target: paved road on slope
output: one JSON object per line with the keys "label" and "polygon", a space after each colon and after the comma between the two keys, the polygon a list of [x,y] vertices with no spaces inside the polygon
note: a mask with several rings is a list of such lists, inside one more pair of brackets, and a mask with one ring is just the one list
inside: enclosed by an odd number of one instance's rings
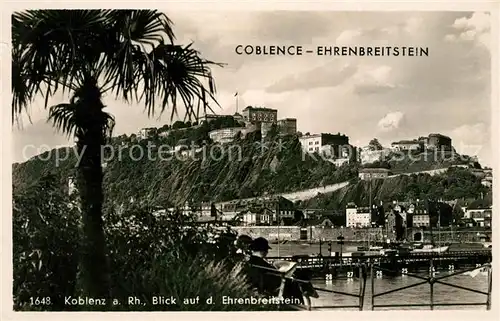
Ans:
{"label": "paved road on slope", "polygon": [[[269,198],[275,196],[281,196],[290,200],[293,201],[301,200],[302,201],[310,199],[316,197],[320,193],[324,194],[333,192],[349,185],[348,181],[343,182],[322,187],[311,188],[293,192],[275,194],[271,195],[263,196],[241,199],[243,201],[250,201],[255,199],[264,198]],[[439,169],[429,170],[416,172],[395,174],[387,177],[392,178],[404,175],[408,176],[410,175],[423,173],[424,174],[428,174],[432,176],[442,174],[446,172],[449,168],[443,168]],[[216,207],[228,203],[232,201],[225,201],[227,202],[216,203]]]}

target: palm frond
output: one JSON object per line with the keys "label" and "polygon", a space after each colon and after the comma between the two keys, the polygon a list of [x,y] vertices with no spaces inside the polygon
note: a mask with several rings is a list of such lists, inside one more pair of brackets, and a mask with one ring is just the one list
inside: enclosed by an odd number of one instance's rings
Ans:
{"label": "palm frond", "polygon": [[133,94],[137,100],[136,92],[133,88],[136,81],[134,72],[136,59],[144,55],[153,50],[155,46],[168,40],[171,43],[174,39],[173,31],[171,27],[172,23],[166,15],[155,10],[119,10],[111,13],[108,18],[114,22],[113,32],[116,34],[115,40],[107,44],[108,51],[105,59],[99,67],[103,71],[105,82],[103,87],[113,88],[117,97],[121,97],[127,101],[131,100]]}
{"label": "palm frond", "polygon": [[191,120],[198,117],[200,106],[206,113],[207,109],[213,111],[210,102],[218,104],[215,98],[216,88],[210,67],[214,65],[221,66],[223,65],[201,58],[199,52],[188,46],[171,45],[162,43],[147,55],[141,54],[135,56],[134,83],[130,90],[140,91],[140,100],[144,99],[146,110],[150,116],[154,115],[158,96],[161,114],[168,108],[171,108],[171,118],[177,114],[177,106],[178,100],[182,102],[186,111],[187,118]]}
{"label": "palm frond", "polygon": [[101,110],[97,113],[89,113],[87,108],[74,100],[70,103],[66,103],[60,104],[50,107],[48,121],[51,121],[58,130],[69,137],[74,136],[78,138],[82,137],[85,133],[85,130],[89,128],[88,123],[92,123],[96,127],[101,128],[104,137],[111,137],[115,124],[115,120],[112,115]]}
{"label": "palm frond", "polygon": [[27,109],[28,104],[32,101],[34,92],[29,88],[29,75],[25,72],[27,71],[22,68],[22,64],[19,60],[19,53],[13,52],[12,56],[13,56],[11,68],[12,68],[12,93],[13,91],[12,100],[12,123],[19,119],[18,118],[22,111]]}
{"label": "palm frond", "polygon": [[76,105],[74,104],[63,103],[50,107],[49,112],[49,116],[48,121],[51,121],[55,127],[68,137],[74,135],[77,128],[78,121],[76,120],[77,114]]}
{"label": "palm frond", "polygon": [[[47,107],[49,97],[53,95],[61,86],[63,90],[72,90],[81,77],[81,72],[86,66],[91,65],[97,54],[96,52],[103,32],[103,10],[30,10],[14,13],[12,17],[13,73],[13,81],[12,85],[13,95],[13,119],[26,108],[36,95],[42,95],[45,99],[45,106]],[[93,50],[88,49],[92,45],[96,45]]]}
{"label": "palm frond", "polygon": [[115,120],[114,116],[111,115],[111,114],[104,112],[102,112],[102,121],[103,125],[102,128],[103,132],[103,136],[106,138],[108,138],[112,137],[112,134],[116,123]]}
{"label": "palm frond", "polygon": [[[190,119],[197,117],[201,109],[212,110],[210,103],[215,101],[215,84],[210,67],[218,64],[201,58],[199,53],[189,45],[184,47],[173,45],[174,35],[171,22],[166,15],[155,10],[30,10],[22,12],[14,13],[12,19],[13,62],[12,66],[13,78],[12,120],[26,109],[36,96],[44,96],[46,108],[50,97],[60,90],[74,91],[82,87],[89,78],[98,79],[103,82],[99,86],[101,93],[111,90],[115,95],[129,101],[134,100],[139,101],[144,100],[146,110],[150,116],[154,114],[159,105],[161,115],[167,108],[171,108],[171,118],[177,113],[177,102],[182,102],[186,109],[186,116]],[[64,116],[56,113],[58,119]]]}

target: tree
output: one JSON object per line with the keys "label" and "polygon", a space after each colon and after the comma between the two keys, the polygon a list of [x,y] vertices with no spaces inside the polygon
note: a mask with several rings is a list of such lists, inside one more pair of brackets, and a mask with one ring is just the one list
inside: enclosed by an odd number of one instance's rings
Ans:
{"label": "tree", "polygon": [[377,138],[373,138],[369,143],[370,150],[382,150],[383,148],[383,147],[380,142],[379,142]]}
{"label": "tree", "polygon": [[211,203],[211,215],[209,216],[213,217],[217,217],[217,211],[216,207],[214,203]]}
{"label": "tree", "polygon": [[196,118],[200,108],[212,110],[208,101],[214,101],[215,86],[210,67],[214,63],[201,58],[191,45],[183,46],[175,45],[172,23],[165,14],[152,10],[31,10],[12,14],[12,20],[12,122],[18,121],[20,113],[24,112],[37,96],[45,97],[45,108],[50,97],[60,92],[71,94],[70,102],[49,108],[49,118],[57,129],[77,139],[77,150],[84,155],[78,165],[77,184],[80,195],[83,225],[81,263],[84,294],[93,297],[109,297],[105,242],[102,214],[103,193],[102,188],[101,148],[114,127],[114,118],[105,111],[103,96],[109,92],[128,102],[143,102],[150,116],[154,115],[156,106],[161,105],[161,114],[170,107],[172,119],[177,113],[177,103],[182,102],[186,109],[187,119]]}
{"label": "tree", "polygon": [[185,128],[187,127],[185,123],[182,121],[176,121],[174,124],[173,122],[172,129],[180,129]]}
{"label": "tree", "polygon": [[294,222],[296,223],[304,219],[304,215],[302,211],[299,210],[295,210],[294,213]]}

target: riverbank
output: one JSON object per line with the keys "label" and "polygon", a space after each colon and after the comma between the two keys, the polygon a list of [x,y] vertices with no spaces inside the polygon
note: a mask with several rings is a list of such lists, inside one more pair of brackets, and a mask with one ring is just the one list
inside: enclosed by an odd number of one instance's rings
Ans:
{"label": "riverbank", "polygon": [[[336,242],[338,237],[342,236],[346,242],[385,242],[385,238],[395,239],[394,232],[389,232],[383,228],[347,228],[312,226],[306,227],[292,226],[241,226],[232,228],[240,234],[246,234],[253,238],[258,237],[263,237],[272,242],[282,241],[302,243]],[[409,228],[405,234],[405,238],[411,241],[431,241],[443,243],[479,243],[484,241],[484,236],[491,238],[492,231],[478,228],[468,230],[454,230],[450,229],[438,231],[431,231],[418,228]]]}
{"label": "riverbank", "polygon": [[[281,256],[308,255],[314,256],[320,254],[324,256],[330,255],[328,243],[322,243],[316,242],[312,243],[287,241],[288,242],[280,242],[280,244],[271,244],[271,248],[268,255],[271,257]],[[336,242],[332,242],[331,247],[331,252],[339,252],[342,250],[344,252],[354,251],[359,246],[366,246],[367,242],[352,242],[345,242],[341,250],[341,245],[337,244]],[[484,249],[483,243],[454,243],[449,245],[448,251],[480,250]]]}

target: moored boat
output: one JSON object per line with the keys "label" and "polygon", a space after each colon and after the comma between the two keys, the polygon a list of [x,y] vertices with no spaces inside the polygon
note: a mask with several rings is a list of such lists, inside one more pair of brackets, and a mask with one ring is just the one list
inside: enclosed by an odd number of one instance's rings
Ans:
{"label": "moored boat", "polygon": [[413,253],[442,253],[448,251],[449,247],[450,246],[441,246],[435,247],[434,245],[430,244],[426,244],[419,248],[415,248],[410,252]]}
{"label": "moored boat", "polygon": [[484,242],[483,245],[485,248],[492,248],[492,242]]}

